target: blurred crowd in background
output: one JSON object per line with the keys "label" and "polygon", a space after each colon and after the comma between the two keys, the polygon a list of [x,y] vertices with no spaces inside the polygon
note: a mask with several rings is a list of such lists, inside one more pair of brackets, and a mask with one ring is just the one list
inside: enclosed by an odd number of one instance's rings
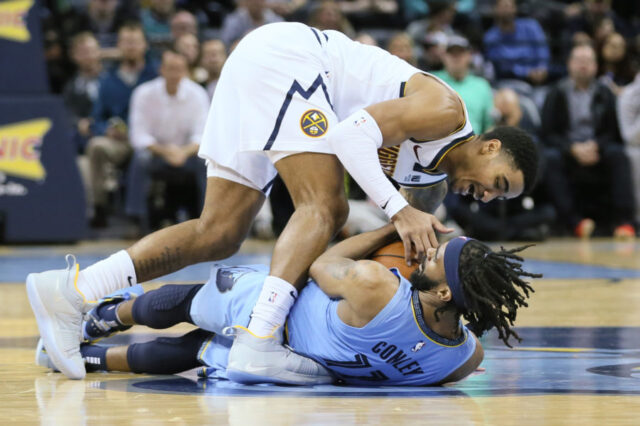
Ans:
{"label": "blurred crowd in background", "polygon": [[[477,135],[497,125],[519,126],[530,132],[538,144],[542,158],[540,178],[535,191],[512,200],[496,200],[487,204],[450,193],[437,215],[459,226],[459,232],[485,240],[542,240],[552,235],[635,237],[640,209],[640,2],[620,0],[551,1],[543,0],[236,0],[52,0],[44,2],[45,52],[52,91],[63,95],[74,128],[74,144],[87,195],[90,223],[93,229],[107,229],[123,217],[141,234],[198,215],[204,198],[205,176],[203,160],[196,158],[199,140],[222,67],[236,44],[246,33],[259,26],[280,21],[301,21],[322,30],[335,29],[364,44],[376,45],[447,82],[462,96]],[[281,182],[276,184],[253,229],[256,236],[271,237],[280,232],[294,208]],[[343,232],[343,237],[378,226],[385,219],[348,176],[344,181],[352,202],[350,219]]]}

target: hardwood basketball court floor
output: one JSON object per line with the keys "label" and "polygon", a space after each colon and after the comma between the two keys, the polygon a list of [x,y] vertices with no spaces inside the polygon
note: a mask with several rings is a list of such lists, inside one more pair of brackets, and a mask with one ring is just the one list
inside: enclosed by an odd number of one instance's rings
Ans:
{"label": "hardwood basketball court floor", "polygon": [[[516,325],[523,342],[512,349],[506,348],[494,333],[481,339],[485,350],[484,370],[459,383],[443,387],[418,388],[402,387],[359,388],[338,386],[294,387],[260,385],[244,386],[222,381],[198,380],[194,372],[173,376],[146,376],[129,374],[91,373],[82,381],[72,381],[33,364],[38,332],[26,296],[24,281],[27,273],[64,267],[64,253],[75,252],[81,266],[89,264],[128,244],[122,241],[88,243],[72,246],[34,246],[0,247],[0,417],[2,423],[81,425],[88,424],[229,424],[233,425],[366,424],[640,424],[640,241],[622,242],[607,240],[580,241],[568,239],[545,242],[526,251],[526,269],[544,274],[544,278],[535,281],[530,307],[521,311]],[[268,263],[271,245],[250,240],[227,264]],[[162,283],[204,282],[208,275],[208,264],[200,264],[163,278]],[[149,339],[154,331],[135,328],[109,340],[114,344]],[[189,329],[185,325],[166,330],[171,334],[179,334]]]}

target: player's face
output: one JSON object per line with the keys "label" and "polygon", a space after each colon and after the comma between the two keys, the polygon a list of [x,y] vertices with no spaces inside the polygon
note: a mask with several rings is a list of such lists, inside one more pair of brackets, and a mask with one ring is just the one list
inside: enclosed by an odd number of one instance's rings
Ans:
{"label": "player's face", "polygon": [[488,202],[496,198],[510,199],[518,196],[524,191],[524,176],[521,170],[514,167],[509,156],[500,150],[500,142],[496,140],[484,141],[481,150],[474,155],[469,162],[455,171],[450,181],[450,187],[453,193],[473,196],[477,201]]}
{"label": "player's face", "polygon": [[446,280],[444,265],[444,255],[448,242],[441,245],[437,248],[431,248],[427,249],[426,257],[420,267],[426,277],[433,281],[438,283],[445,282]]}

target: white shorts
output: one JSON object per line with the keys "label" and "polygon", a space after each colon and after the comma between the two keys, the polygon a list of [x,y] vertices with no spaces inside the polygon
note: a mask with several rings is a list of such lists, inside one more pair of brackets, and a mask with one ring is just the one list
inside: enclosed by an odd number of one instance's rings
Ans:
{"label": "white shorts", "polygon": [[308,152],[334,154],[327,141],[327,134],[339,121],[359,109],[378,102],[398,97],[401,83],[420,70],[380,49],[354,43],[343,34],[333,31],[322,32],[300,23],[278,23],[263,26],[246,35],[230,56],[224,66],[214,95],[201,142],[199,156],[216,165],[209,173],[264,191],[276,176],[275,161],[266,154],[270,151],[281,152]]}
{"label": "white shorts", "polygon": [[[265,155],[253,156],[244,156],[248,164],[244,167],[245,175],[241,174],[234,169],[222,165],[214,161],[207,160],[207,177],[219,177],[243,185],[261,192],[268,196],[277,173],[273,165],[278,161],[291,155],[297,154],[299,152],[279,151],[266,151]],[[266,157],[270,161],[266,162],[262,159]]]}

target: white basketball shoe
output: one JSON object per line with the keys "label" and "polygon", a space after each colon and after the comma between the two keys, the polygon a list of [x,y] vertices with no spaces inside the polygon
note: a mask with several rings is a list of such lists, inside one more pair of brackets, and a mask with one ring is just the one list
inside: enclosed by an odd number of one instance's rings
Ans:
{"label": "white basketball shoe", "polygon": [[246,384],[265,383],[270,383],[300,385],[306,385],[327,384],[332,382],[333,378],[327,369],[312,359],[297,354],[287,347],[282,345],[281,340],[274,335],[263,337],[257,336],[243,326],[225,327],[223,334],[235,338],[229,354],[227,369],[227,377],[233,381]]}
{"label": "white basketball shoe", "polygon": [[82,332],[81,327],[85,300],[81,293],[76,289],[76,285],[79,273],[79,267],[74,256],[66,255],[67,269],[47,271],[40,273],[32,273],[27,276],[26,284],[29,301],[37,321],[38,327],[48,356],[52,362],[63,374],[72,379],[83,379],[86,373],[85,365],[81,355],[79,346],[82,340]]}

